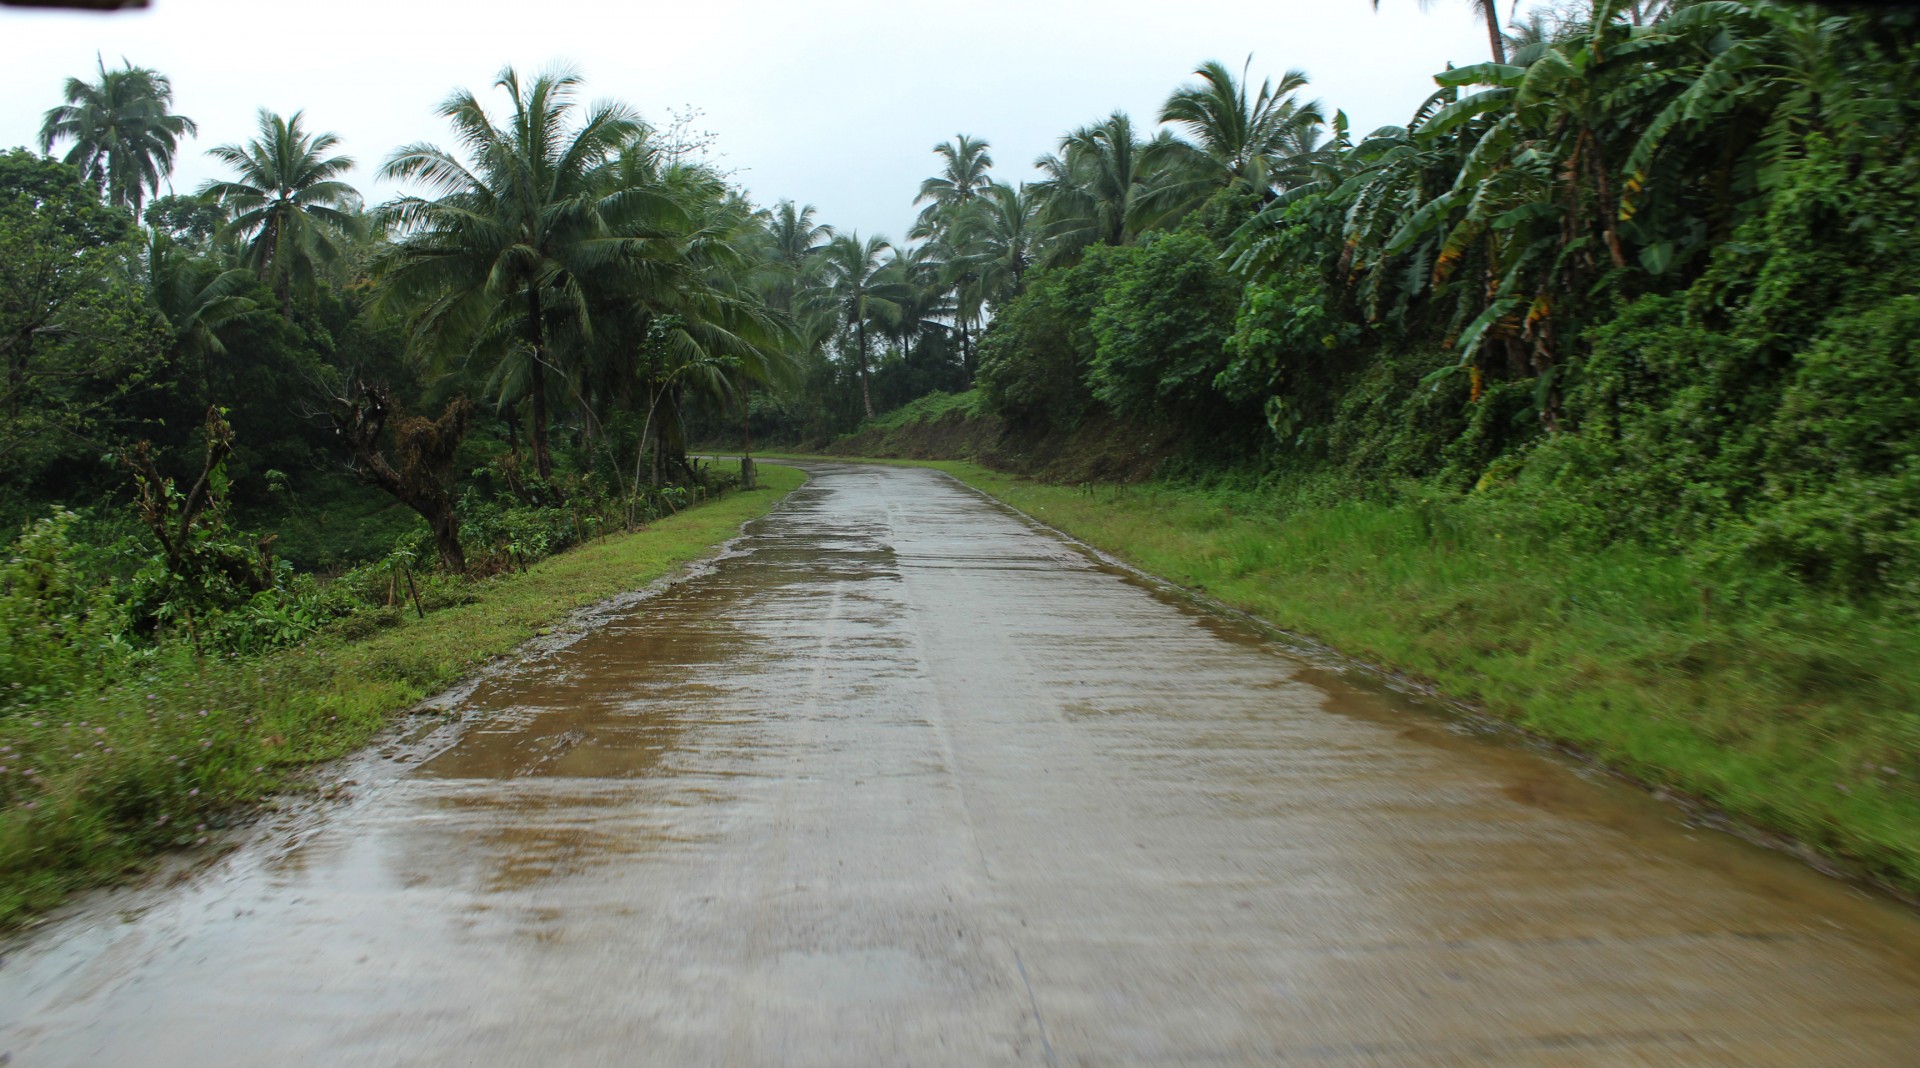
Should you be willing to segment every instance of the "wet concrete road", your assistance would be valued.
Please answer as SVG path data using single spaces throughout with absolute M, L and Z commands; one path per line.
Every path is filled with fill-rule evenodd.
M 260 830 L 246 847 L 180 886 L 111 898 L 15 947 L 0 972 L 0 1047 L 16 1065 L 1920 1065 L 1920 924 L 1912 914 L 1737 841 L 1680 827 L 1672 810 L 1527 751 L 1491 744 L 1159 593 L 936 474 L 921 470 L 825 466 L 720 564 L 559 651 L 495 676 L 458 700 L 464 723 L 358 761 L 348 799 Z

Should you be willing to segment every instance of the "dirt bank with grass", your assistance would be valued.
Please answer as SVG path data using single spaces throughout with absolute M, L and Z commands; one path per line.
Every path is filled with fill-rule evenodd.
M 999 417 L 984 411 L 979 391 L 954 394 L 935 392 L 867 422 L 856 432 L 837 439 L 806 443 L 800 450 L 806 454 L 854 458 L 974 461 L 997 470 L 1016 471 L 1048 481 L 1073 484 L 1088 482 L 1135 482 L 1151 477 L 1180 444 L 1168 435 L 1103 416 L 1090 416 L 1072 428 L 1035 435 L 1015 432 Z

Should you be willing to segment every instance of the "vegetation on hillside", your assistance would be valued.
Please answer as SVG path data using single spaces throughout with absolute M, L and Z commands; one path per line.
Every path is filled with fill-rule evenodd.
M 1920 362 L 1920 222 L 1916 15 L 1763 1 L 1623 4 L 1605 0 L 1589 9 L 1534 16 L 1498 41 L 1504 60 L 1444 70 L 1410 122 L 1356 136 L 1341 113 L 1305 99 L 1299 73 L 1261 84 L 1211 61 L 1170 96 L 1150 137 L 1122 113 L 1068 133 L 1039 164 L 1044 178 L 1013 191 L 992 183 L 981 139 L 941 146 L 948 168 L 926 190 L 976 187 L 979 196 L 931 201 L 921 227 L 948 261 L 949 337 L 967 332 L 960 306 L 976 299 L 989 320 L 975 366 L 985 409 L 1031 437 L 1110 417 L 1188 443 L 1176 470 L 1251 486 L 1325 485 L 1343 494 L 1392 495 L 1408 479 L 1427 491 L 1529 501 L 1581 546 L 1627 541 L 1686 556 L 1725 597 L 1762 596 L 1779 580 L 1897 612 L 1920 606 Z M 989 288 L 971 245 L 994 189 L 1032 204 L 1027 252 Z

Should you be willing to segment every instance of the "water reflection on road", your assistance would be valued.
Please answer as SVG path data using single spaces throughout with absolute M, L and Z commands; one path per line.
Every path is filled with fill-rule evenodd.
M 714 1064 L 1912 1065 L 1920 1062 L 1920 924 L 1911 913 L 1739 842 L 1680 826 L 1673 811 L 1527 751 L 1494 745 L 1136 581 L 941 476 L 922 470 L 826 465 L 725 560 L 563 649 L 488 679 L 460 701 L 465 727 L 425 760 L 364 760 L 354 797 L 288 831 L 272 830 L 187 884 L 96 907 L 22 942 L 0 969 L 0 1047 L 19 1065 L 488 1064 Z

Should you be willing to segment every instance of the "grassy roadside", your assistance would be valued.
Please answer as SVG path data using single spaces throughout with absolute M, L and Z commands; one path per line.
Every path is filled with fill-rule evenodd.
M 1417 676 L 1539 734 L 1571 744 L 1644 781 L 1689 794 L 1748 822 L 1787 834 L 1902 890 L 1920 892 L 1920 632 L 1909 622 L 1806 594 L 1732 601 L 1714 599 L 1685 562 L 1626 545 L 1586 554 L 1529 534 L 1510 517 L 1470 499 L 1359 502 L 1280 515 L 1253 494 L 1224 494 L 1161 484 L 1087 488 L 1044 484 L 965 462 L 924 462 L 1135 565 L 1364 660 Z
M 0 722 L 0 929 L 82 886 L 112 881 L 164 847 L 194 844 L 213 825 L 288 784 L 299 768 L 348 753 L 370 740 L 393 715 L 452 683 L 491 657 L 502 655 L 578 608 L 638 588 L 704 555 L 805 480 L 793 467 L 761 466 L 762 491 L 737 492 L 663 520 L 638 533 L 615 535 L 538 563 L 524 573 L 502 575 L 464 587 L 461 602 L 417 618 L 411 607 L 355 616 L 300 646 L 252 659 L 202 662 L 183 655 L 157 661 L 139 682 L 70 698 Z

